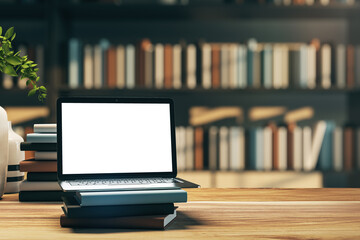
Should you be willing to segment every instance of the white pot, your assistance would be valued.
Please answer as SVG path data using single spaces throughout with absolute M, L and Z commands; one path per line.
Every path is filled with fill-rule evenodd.
M 8 121 L 6 112 L 1 106 L 0 109 L 0 199 L 3 195 L 6 183 L 7 174 L 8 158 Z
M 8 136 L 9 134 L 8 143 L 9 147 L 8 164 L 7 181 L 5 189 L 5 193 L 18 193 L 19 191 L 19 187 L 20 183 L 23 179 L 24 173 L 19 171 L 19 162 L 25 159 L 25 152 L 20 150 L 20 143 L 24 141 L 22 137 L 13 131 L 12 126 L 10 120 L 8 123 Z

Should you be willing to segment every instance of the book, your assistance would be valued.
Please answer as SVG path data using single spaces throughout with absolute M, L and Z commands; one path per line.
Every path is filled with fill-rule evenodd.
M 164 87 L 167 89 L 169 89 L 173 87 L 172 84 L 173 86 L 173 64 L 172 59 L 173 61 L 173 52 L 172 45 L 168 44 L 165 44 L 164 49 Z
M 186 131 L 185 127 L 180 126 L 176 128 L 176 134 L 177 158 L 177 167 L 178 171 L 184 171 L 186 168 L 186 163 L 185 158 L 186 160 Z
M 266 89 L 272 88 L 273 78 L 272 80 L 273 72 L 272 74 L 273 67 L 272 54 L 272 46 L 269 44 L 265 44 L 263 49 L 261 53 L 262 69 L 263 69 L 261 79 L 262 84 Z
M 333 166 L 332 162 L 333 162 L 332 156 L 333 158 L 332 151 L 332 146 L 333 138 L 332 138 L 334 127 L 335 127 L 333 123 L 329 122 L 327 122 L 327 126 L 325 132 L 323 141 L 319 156 L 319 166 L 320 170 L 325 171 L 327 171 L 332 170 Z
M 215 89 L 220 87 L 220 49 L 219 45 L 215 44 L 212 45 L 211 56 L 211 67 L 212 65 L 211 72 L 211 80 L 212 88 L 214 88 Z
M 180 44 L 175 44 L 173 47 L 173 87 L 176 89 L 178 89 L 182 87 L 182 70 L 181 72 L 182 67 L 181 65 L 182 61 L 181 56 L 182 58 L 182 48 Z
M 311 156 L 312 138 L 312 130 L 309 126 L 305 126 L 303 129 L 303 135 L 302 139 L 303 141 L 302 145 L 303 149 L 303 155 L 302 153 L 303 159 L 303 168 L 305 168 L 305 163 L 311 161 Z
M 346 84 L 346 48 L 344 44 L 338 44 L 336 48 L 336 56 L 335 60 L 336 66 L 336 86 L 339 88 L 345 88 Z
M 141 216 L 123 217 L 101 218 L 71 218 L 67 217 L 63 214 L 60 218 L 60 224 L 62 227 L 83 228 L 122 228 L 145 229 L 164 229 L 171 221 L 175 219 L 176 215 L 176 209 L 172 214 L 155 216 Z
M 30 181 L 24 180 L 24 181 L 20 183 L 20 191 L 62 191 L 62 190 L 60 186 L 57 181 Z
M 278 130 L 278 169 L 281 170 L 286 170 L 287 168 L 287 149 L 288 151 L 287 144 L 288 144 L 287 140 L 288 134 L 287 136 L 287 131 L 286 127 L 279 127 Z
M 360 45 L 357 45 L 355 48 L 355 55 L 354 66 L 359 66 L 360 64 Z M 355 77 L 354 75 L 355 79 L 356 85 L 358 87 L 360 87 L 360 69 L 359 67 L 355 67 Z
M 84 47 L 84 60 L 83 69 L 84 83 L 84 87 L 85 89 L 89 89 L 93 88 L 94 84 L 94 70 L 93 72 L 94 66 L 94 49 L 90 44 L 86 44 Z
M 245 167 L 245 142 L 244 129 L 240 127 L 230 127 L 229 136 L 230 157 L 230 170 L 234 170 L 236 171 L 243 170 Z
M 354 66 L 355 50 L 353 45 L 348 45 L 346 51 L 346 78 L 347 76 L 346 82 L 346 86 L 349 88 L 353 88 L 355 85 L 355 78 L 354 73 L 355 75 Z
M 98 89 L 102 87 L 103 87 L 102 82 L 102 52 L 101 48 L 99 44 L 97 44 L 94 46 L 93 53 L 93 59 L 94 57 L 93 64 L 93 84 L 94 88 Z
M 190 126 L 187 126 L 185 130 L 185 162 L 186 170 L 194 170 L 195 168 L 195 141 L 194 128 Z
M 256 130 L 255 135 L 256 137 L 255 146 L 254 146 L 256 154 L 255 163 L 255 169 L 258 170 L 264 170 L 264 129 L 261 127 L 257 127 Z
M 163 88 L 164 84 L 164 48 L 163 44 L 156 44 L 154 50 L 155 68 L 154 72 L 155 80 L 155 87 L 159 89 Z
M 174 203 L 154 204 L 149 204 L 127 205 L 122 205 L 100 206 L 95 206 L 81 207 L 74 197 L 62 197 L 64 204 L 62 208 L 66 216 L 70 218 L 91 218 L 114 217 L 141 216 L 152 215 L 163 215 L 172 214 L 174 211 Z
M 264 128 L 263 133 L 263 137 L 264 141 L 263 145 L 263 149 L 264 155 L 263 153 L 264 158 L 263 163 L 264 161 L 263 169 L 268 171 L 272 170 L 273 166 L 273 158 L 272 160 L 273 154 L 273 133 L 271 127 L 268 126 Z
M 116 48 L 116 86 L 121 89 L 125 88 L 125 47 L 122 45 L 118 45 Z
M 302 142 L 303 144 L 302 136 L 303 138 L 302 128 L 301 128 L 297 126 L 294 128 L 293 135 L 293 170 L 299 171 L 303 169 L 303 158 L 302 153 L 303 155 L 303 151 Z
M 201 47 L 202 53 L 202 86 L 204 89 L 208 89 L 211 88 L 211 64 L 212 60 L 211 55 L 212 51 L 211 50 L 211 45 L 207 43 L 203 43 Z
M 131 89 L 135 87 L 135 49 L 134 45 L 130 44 L 127 44 L 125 50 L 126 66 L 125 77 L 126 87 Z
M 194 44 L 190 44 L 187 46 L 186 53 L 186 68 L 187 72 L 186 79 L 186 86 L 191 89 L 194 89 L 196 86 L 197 81 L 196 78 L 196 70 L 197 72 L 196 65 L 196 48 Z
M 333 155 L 333 163 L 332 163 L 334 171 L 342 171 L 343 169 L 343 155 L 344 157 L 343 150 L 343 144 L 344 146 L 343 139 L 343 129 L 340 127 L 335 127 L 334 131 L 333 132 L 333 141 L 332 145 Z
M 69 71 L 69 75 L 68 77 L 69 81 L 68 83 L 70 88 L 74 89 L 79 87 L 80 85 L 80 41 L 77 39 L 73 38 L 69 40 L 69 60 L 68 58 L 69 64 L 69 68 L 68 73 Z
M 56 123 L 54 124 L 34 124 L 34 133 L 56 133 L 57 131 L 57 127 Z
M 57 172 L 57 161 L 35 161 L 35 159 L 28 159 L 30 160 L 25 160 L 20 162 L 20 171 L 23 172 Z
M 19 194 L 19 201 L 22 202 L 51 202 L 60 202 L 62 201 L 61 197 L 65 194 L 64 193 L 63 191 L 20 191 Z
M 26 179 L 31 182 L 34 181 L 57 181 L 57 172 L 28 172 L 27 175 Z
M 211 126 L 209 129 L 209 170 L 213 171 L 217 170 L 218 162 L 218 128 L 215 126 Z
M 154 84 L 153 75 L 154 75 L 153 71 L 154 67 L 154 48 L 152 44 L 150 43 L 149 43 L 145 45 L 144 52 L 144 65 L 145 63 L 144 69 L 145 67 L 144 74 L 144 83 L 146 88 L 152 88 Z
M 247 50 L 245 45 L 239 44 L 238 47 L 238 55 L 237 53 L 238 59 L 238 67 L 237 65 L 238 71 L 238 80 L 237 78 L 239 88 L 243 88 L 247 87 Z
M 168 203 L 181 202 L 187 202 L 187 192 L 183 190 L 179 189 L 173 190 L 150 190 L 128 191 L 122 191 L 100 192 L 76 192 L 75 196 L 81 207 L 82 206 L 96 206 L 119 205 L 125 205 L 148 204 Z
M 228 71 L 229 69 L 228 80 L 228 87 L 231 88 L 238 88 L 237 73 L 238 75 L 237 63 L 238 45 L 236 44 L 229 44 L 228 49 L 228 56 L 229 66 Z
M 229 55 L 228 44 L 221 44 L 220 47 L 220 84 L 221 88 L 225 89 L 229 87 Z
M 350 127 L 345 127 L 344 132 L 344 169 L 345 171 L 349 171 L 353 170 L 354 158 L 354 129 L 353 129 Z
M 20 150 L 25 151 L 57 151 L 57 143 L 39 143 L 27 142 L 24 142 L 20 143 Z
M 204 157 L 203 146 L 204 136 L 204 132 L 202 127 L 196 127 L 194 131 L 195 143 L 195 159 L 194 164 L 195 170 L 203 170 L 204 168 Z
M 225 126 L 221 126 L 219 130 L 219 170 L 220 170 L 224 171 L 229 170 L 229 131 L 228 127 Z
M 105 53 L 106 55 L 106 70 L 105 68 L 106 74 L 106 83 L 107 87 L 111 88 L 115 88 L 116 86 L 116 69 L 117 65 L 116 60 L 116 49 L 114 46 L 110 46 L 106 51 Z
M 57 134 L 55 133 L 30 133 L 26 135 L 26 140 L 27 142 L 36 143 L 56 143 L 57 141 Z
M 57 152 L 40 152 L 36 151 L 35 154 L 35 160 L 57 160 Z
M 321 87 L 325 89 L 327 89 L 331 87 L 331 48 L 329 44 L 324 44 L 321 48 Z

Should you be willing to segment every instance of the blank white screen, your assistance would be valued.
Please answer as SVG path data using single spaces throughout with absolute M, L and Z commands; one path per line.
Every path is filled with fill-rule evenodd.
M 85 174 L 108 173 L 134 173 L 157 172 L 172 172 L 171 130 L 170 123 L 170 104 L 162 103 L 79 103 L 62 103 L 62 144 L 63 174 Z

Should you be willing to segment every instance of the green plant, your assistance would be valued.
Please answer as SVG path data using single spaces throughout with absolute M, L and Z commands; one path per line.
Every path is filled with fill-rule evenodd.
M 20 51 L 15 53 L 12 49 L 12 42 L 17 34 L 14 31 L 14 27 L 9 28 L 2 37 L 2 28 L 0 25 L 0 71 L 11 76 L 20 78 L 20 80 L 26 80 L 26 86 L 31 85 L 32 89 L 28 92 L 28 96 L 32 96 L 38 93 L 38 97 L 39 101 L 43 101 L 47 95 L 47 89 L 43 86 L 36 86 L 40 78 L 37 74 L 38 68 L 36 68 L 37 65 L 26 56 L 22 57 L 20 55 Z

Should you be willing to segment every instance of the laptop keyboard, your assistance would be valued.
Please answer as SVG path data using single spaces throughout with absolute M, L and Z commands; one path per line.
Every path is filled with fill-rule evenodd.
M 170 183 L 174 182 L 172 178 L 130 178 L 126 179 L 111 179 L 91 180 L 79 180 L 69 181 L 70 186 L 82 186 L 101 185 L 131 185 L 133 184 L 138 185 L 145 184 L 166 183 Z

